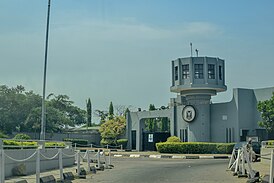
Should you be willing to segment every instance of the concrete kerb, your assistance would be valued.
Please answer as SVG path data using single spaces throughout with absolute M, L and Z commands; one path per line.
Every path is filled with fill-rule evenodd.
M 186 155 L 181 155 L 163 154 L 146 154 L 142 153 L 138 154 L 138 153 L 131 154 L 125 153 L 126 154 L 121 153 L 117 153 L 112 155 L 115 157 L 124 158 L 145 158 L 166 159 L 201 159 L 229 159 L 230 157 L 230 155 L 192 155 L 188 154 Z

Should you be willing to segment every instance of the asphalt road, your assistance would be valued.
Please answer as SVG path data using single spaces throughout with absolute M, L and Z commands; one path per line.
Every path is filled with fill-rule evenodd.
M 113 158 L 114 169 L 108 170 L 101 172 L 97 172 L 97 174 L 92 176 L 91 182 L 108 183 L 155 183 L 191 183 L 209 183 L 213 182 L 222 183 L 229 183 L 233 182 L 238 183 L 242 183 L 246 182 L 247 178 L 241 178 L 233 177 L 231 172 L 226 170 L 228 164 L 228 160 L 220 159 L 193 159 L 195 160 L 187 159 L 162 159 L 140 158 Z

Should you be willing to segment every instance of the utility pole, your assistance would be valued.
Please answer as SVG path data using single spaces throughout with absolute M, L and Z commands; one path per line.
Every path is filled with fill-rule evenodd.
M 50 12 L 50 8 L 51 0 L 48 0 L 48 8 L 47 17 L 46 34 L 45 51 L 44 69 L 43 86 L 43 91 L 42 106 L 42 110 L 41 125 L 41 129 L 40 140 L 45 140 L 46 124 L 46 119 L 45 112 L 46 110 L 45 105 L 45 101 L 46 83 L 46 77 L 47 65 L 48 47 L 49 28 Z

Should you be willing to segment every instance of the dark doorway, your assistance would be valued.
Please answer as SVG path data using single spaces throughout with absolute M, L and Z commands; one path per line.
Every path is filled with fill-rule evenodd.
M 132 149 L 136 149 L 136 130 L 132 130 L 131 132 L 132 138 L 131 136 L 132 142 L 132 144 L 131 142 L 132 146 Z
M 246 136 L 247 138 L 248 132 L 250 130 L 242 130 L 242 133 L 240 137 L 240 141 L 247 141 Z
M 156 143 L 160 142 L 164 142 L 166 141 L 169 136 L 170 138 L 170 133 L 168 132 L 143 132 L 143 151 L 156 151 Z

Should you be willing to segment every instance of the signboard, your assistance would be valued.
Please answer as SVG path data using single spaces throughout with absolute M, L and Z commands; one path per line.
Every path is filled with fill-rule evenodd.
M 153 142 L 153 134 L 148 134 L 148 142 Z

